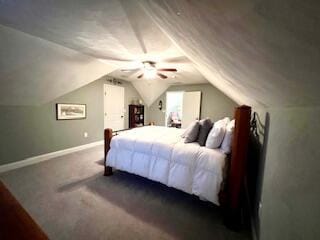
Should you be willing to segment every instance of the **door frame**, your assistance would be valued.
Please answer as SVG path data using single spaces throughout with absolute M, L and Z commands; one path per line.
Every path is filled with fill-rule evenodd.
M 124 96 L 123 95 L 124 99 L 123 114 L 123 129 L 125 129 L 125 125 L 126 125 L 125 121 L 126 117 L 125 117 L 126 112 L 125 105 L 126 105 L 125 100 L 125 88 L 122 86 L 111 84 L 104 83 L 103 86 L 103 121 L 104 129 L 106 129 L 105 117 L 106 117 L 105 107 L 107 94 L 106 91 L 107 86 L 111 86 L 123 88 Z

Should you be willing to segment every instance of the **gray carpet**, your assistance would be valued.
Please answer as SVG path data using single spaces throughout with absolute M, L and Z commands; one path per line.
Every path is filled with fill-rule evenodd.
M 118 171 L 111 177 L 103 177 L 103 147 L 95 147 L 94 148 L 63 156 L 44 162 L 1 174 L 0 178 L 25 208 L 48 235 L 50 239 L 182 239 L 250 239 L 248 232 L 232 232 L 223 225 L 221 210 L 212 204 L 201 201 L 195 197 L 137 176 Z

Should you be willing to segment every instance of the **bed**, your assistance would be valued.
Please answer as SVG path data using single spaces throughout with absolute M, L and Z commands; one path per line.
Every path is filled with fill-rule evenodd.
M 223 178 L 223 172 L 226 160 L 226 155 L 217 149 L 209 149 L 205 147 L 200 147 L 197 142 L 186 144 L 181 136 L 185 130 L 175 128 L 171 128 L 156 126 L 146 126 L 122 132 L 115 136 L 111 142 L 109 151 L 106 161 L 108 166 L 153 180 L 188 193 L 198 195 L 202 200 L 207 200 L 219 205 L 218 195 Z
M 251 108 L 247 106 L 240 106 L 235 109 L 235 127 L 232 145 L 232 154 L 227 156 L 218 149 L 209 149 L 205 147 L 201 147 L 196 143 L 191 143 L 185 144 L 181 136 L 184 130 L 180 129 L 155 126 L 148 126 L 115 133 L 110 129 L 105 129 L 105 176 L 112 176 L 112 168 L 124 171 L 138 175 L 197 196 L 203 200 L 209 201 L 217 205 L 227 206 L 228 209 L 232 211 L 239 208 L 241 191 L 242 191 L 245 171 L 246 158 L 250 128 L 250 122 Z

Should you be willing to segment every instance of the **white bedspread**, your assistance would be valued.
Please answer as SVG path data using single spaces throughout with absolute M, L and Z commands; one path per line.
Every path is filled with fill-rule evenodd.
M 181 136 L 183 130 L 174 128 L 170 128 L 155 126 L 147 126 L 140 128 L 136 128 L 122 133 L 112 138 L 110 151 L 108 152 L 106 164 L 117 169 L 133 173 L 164 184 L 198 196 L 203 200 L 207 200 L 219 205 L 218 196 L 223 178 L 223 171 L 226 156 L 221 151 L 201 147 L 196 143 L 184 144 Z

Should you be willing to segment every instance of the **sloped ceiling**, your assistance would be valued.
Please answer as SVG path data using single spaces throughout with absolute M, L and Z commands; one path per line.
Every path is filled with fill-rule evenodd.
M 239 103 L 245 103 L 255 106 L 292 106 L 319 105 L 320 101 L 319 87 L 320 65 L 320 1 L 264 0 L 257 1 L 245 0 L 234 1 L 230 0 L 218 1 L 207 0 L 195 1 L 155 1 L 147 0 L 142 2 L 146 10 L 162 29 L 182 50 L 186 56 L 194 62 L 199 70 L 210 82 Z
M 106 74 L 132 81 L 144 100 L 149 105 L 174 82 L 192 83 L 209 81 L 237 102 L 258 106 L 314 106 L 320 103 L 319 85 L 320 67 L 320 32 L 318 28 L 320 23 L 319 12 L 320 6 L 318 1 L 276 0 L 233 0 L 217 1 L 209 0 L 193 1 L 151 0 L 129 1 L 122 0 L 62 1 L 35 1 L 2 0 L 0 4 L 1 56 L 0 64 L 1 90 L 0 104 L 40 104 L 81 86 Z M 177 67 L 179 71 L 176 77 L 163 81 L 136 81 L 136 74 L 124 75 L 118 70 L 141 60 L 154 60 L 166 67 Z
M 0 103 L 3 105 L 40 105 L 87 84 L 94 80 L 99 78 L 109 71 L 113 71 L 117 66 L 107 65 L 101 62 L 96 59 L 67 48 L 15 30 L 0 25 L 0 50 L 1 54 L 0 61 Z

